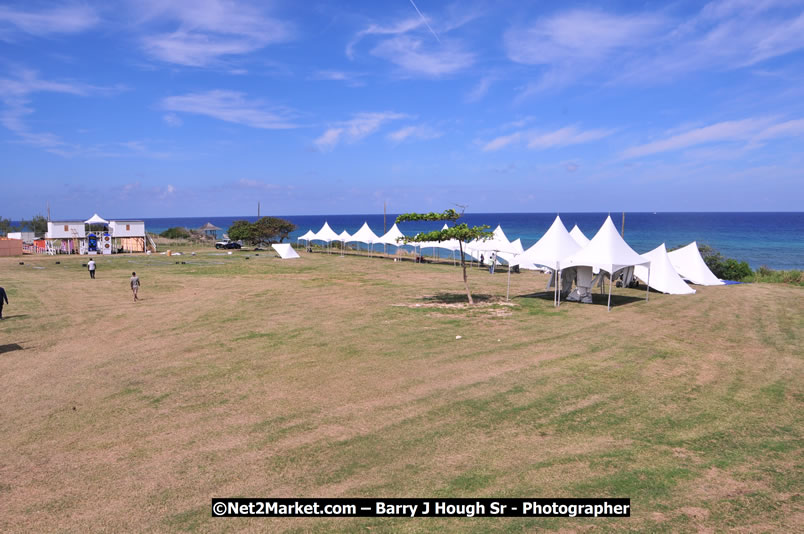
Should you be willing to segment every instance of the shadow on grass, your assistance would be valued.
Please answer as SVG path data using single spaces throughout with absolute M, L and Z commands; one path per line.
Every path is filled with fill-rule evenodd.
M 25 318 L 29 316 L 28 314 L 19 314 L 15 315 L 5 315 L 7 316 L 3 317 L 3 320 L 7 320 L 15 318 Z
M 422 297 L 422 300 L 429 303 L 451 304 L 462 303 L 469 303 L 466 294 L 462 293 L 439 293 L 435 295 Z M 473 301 L 476 303 L 487 302 L 498 300 L 498 297 L 487 294 L 472 294 Z
M 24 348 L 18 344 L 14 343 L 10 344 L 0 345 L 0 354 L 1 354 L 18 350 L 24 350 Z
M 611 303 L 612 307 L 628 304 L 636 302 L 645 301 L 644 292 L 644 288 L 641 296 L 611 294 Z M 554 298 L 554 291 L 541 292 L 528 294 L 518 295 L 514 298 L 536 299 L 553 302 Z M 608 302 L 608 293 L 601 294 L 595 291 L 592 295 L 592 305 L 600 305 L 607 306 Z M 577 302 L 573 302 L 561 299 L 561 306 L 566 303 L 577 304 Z

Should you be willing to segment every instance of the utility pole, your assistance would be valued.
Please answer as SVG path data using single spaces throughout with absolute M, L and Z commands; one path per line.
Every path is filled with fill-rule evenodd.
M 625 238 L 624 237 L 624 233 L 625 217 L 625 212 L 622 212 L 622 218 L 621 233 L 621 237 Z
M 49 201 L 47 201 L 47 221 L 50 222 L 51 220 L 50 210 Z
M 259 219 L 260 215 L 260 201 L 258 201 L 258 208 L 257 212 L 258 210 L 257 216 Z
M 387 215 L 386 211 L 387 207 L 387 201 L 384 201 L 384 230 L 383 234 L 387 233 L 387 224 L 386 219 Z

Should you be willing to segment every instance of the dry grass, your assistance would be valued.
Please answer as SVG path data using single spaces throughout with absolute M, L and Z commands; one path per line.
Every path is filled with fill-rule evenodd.
M 544 274 L 525 273 L 511 276 L 512 303 L 504 303 L 506 276 L 473 269 L 469 282 L 482 305 L 465 307 L 458 268 L 318 253 L 282 263 L 270 252 L 218 255 L 207 249 L 192 257 L 119 256 L 99 259 L 97 280 L 90 280 L 79 258 L 0 259 L 0 282 L 11 295 L 0 330 L 0 458 L 0 492 L 5 506 L 0 532 L 153 531 L 466 531 L 589 530 L 793 532 L 802 528 L 802 288 L 765 284 L 703 288 L 693 296 L 669 296 L 617 289 L 614 310 L 607 314 L 602 296 L 596 305 L 565 304 L 554 310 Z M 627 520 L 431 519 L 286 520 L 210 518 L 210 498 L 227 496 L 283 497 L 394 496 L 538 497 L 621 496 L 632 498 L 633 517 Z M 142 277 L 141 302 L 133 303 L 127 283 L 132 269 Z

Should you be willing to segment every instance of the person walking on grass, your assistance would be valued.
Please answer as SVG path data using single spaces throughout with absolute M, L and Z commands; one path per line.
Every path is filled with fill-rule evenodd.
M 0 320 L 3 320 L 2 313 L 3 308 L 4 304 L 8 304 L 8 301 L 7 294 L 3 287 L 0 287 Z
M 138 301 L 138 290 L 140 286 L 140 281 L 136 273 L 137 272 L 132 272 L 132 275 L 130 279 L 130 286 L 133 293 L 134 302 Z
M 90 259 L 87 265 L 91 279 L 95 279 L 95 275 L 96 265 L 94 259 Z

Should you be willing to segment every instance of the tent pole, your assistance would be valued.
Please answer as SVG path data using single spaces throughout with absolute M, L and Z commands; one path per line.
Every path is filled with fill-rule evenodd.
M 610 311 L 611 307 L 611 292 L 612 288 L 611 277 L 611 273 L 609 273 L 609 286 L 608 305 L 608 310 L 606 311 Z
M 649 264 L 648 271 L 648 279 L 646 285 L 646 302 L 648 301 L 649 297 L 649 292 L 650 286 L 649 284 L 650 280 L 651 264 Z
M 559 286 L 561 278 L 561 270 L 559 267 L 558 271 L 558 275 L 556 279 L 556 283 L 557 301 L 557 307 L 560 307 L 560 295 Z
M 508 269 L 508 281 L 506 297 L 506 301 L 509 301 L 510 287 L 510 282 L 511 266 L 509 262 Z

